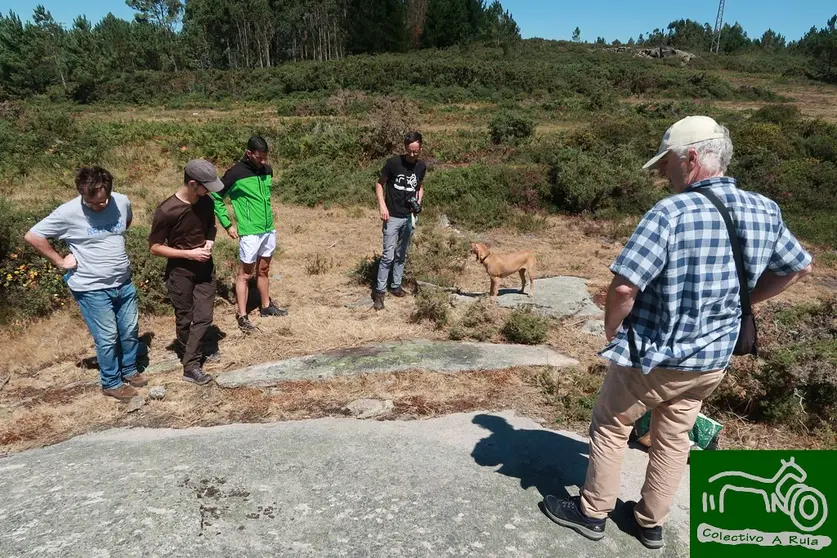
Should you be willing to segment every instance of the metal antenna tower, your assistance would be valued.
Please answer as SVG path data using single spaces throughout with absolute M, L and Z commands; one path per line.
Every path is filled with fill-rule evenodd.
M 723 24 L 723 17 L 725 5 L 725 0 L 720 0 L 719 5 L 712 41 L 710 49 L 710 53 L 714 53 L 716 54 L 719 52 L 721 32 Z

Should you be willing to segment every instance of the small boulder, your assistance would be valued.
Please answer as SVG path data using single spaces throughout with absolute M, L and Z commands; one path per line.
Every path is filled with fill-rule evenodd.
M 599 336 L 604 336 L 605 332 L 605 325 L 603 320 L 587 320 L 581 328 L 584 332 Z
M 162 400 L 166 395 L 166 387 L 159 385 L 151 387 L 148 393 L 149 398 L 153 400 Z
M 364 398 L 353 401 L 344 408 L 348 413 L 360 419 L 372 418 L 386 413 L 392 410 L 394 407 L 392 400 L 381 400 Z
M 135 412 L 142 408 L 145 404 L 145 399 L 141 396 L 134 396 L 127 404 L 126 412 L 129 413 Z

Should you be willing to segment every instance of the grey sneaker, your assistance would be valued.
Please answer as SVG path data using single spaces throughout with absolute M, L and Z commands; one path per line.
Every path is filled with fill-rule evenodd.
M 207 385 L 213 381 L 213 377 L 210 375 L 204 373 L 201 368 L 194 368 L 190 370 L 184 370 L 183 380 L 189 382 L 194 383 L 200 385 Z
M 268 305 L 266 308 L 260 308 L 259 312 L 260 316 L 271 316 L 280 317 L 288 315 L 288 310 L 278 307 L 271 298 Z
M 587 517 L 580 509 L 580 496 L 559 499 L 552 495 L 547 495 L 542 502 L 544 511 L 549 518 L 560 525 L 571 528 L 583 536 L 594 541 L 600 540 L 605 536 L 606 519 L 596 519 Z
M 385 308 L 384 303 L 384 299 L 385 293 L 375 291 L 372 296 L 373 300 L 373 307 L 376 311 L 381 310 Z
M 246 334 L 256 331 L 256 327 L 250 322 L 249 318 L 245 315 L 238 315 L 237 318 L 237 323 L 240 330 Z

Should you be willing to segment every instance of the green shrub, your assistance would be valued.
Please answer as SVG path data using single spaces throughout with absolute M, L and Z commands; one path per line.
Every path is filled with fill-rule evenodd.
M 321 157 L 305 160 L 297 164 L 289 165 L 282 173 L 277 182 L 277 198 L 284 203 L 291 203 L 309 206 L 337 204 L 343 206 L 362 205 L 371 207 L 375 202 L 374 186 L 378 173 L 377 167 L 360 168 L 356 166 L 326 158 Z
M 468 242 L 463 238 L 435 228 L 426 228 L 418 227 L 412 241 L 413 245 L 407 259 L 405 273 L 408 280 L 418 280 L 445 287 L 453 287 L 460 273 L 464 270 L 470 247 Z
M 770 104 L 759 109 L 752 115 L 751 119 L 760 122 L 765 122 L 782 125 L 796 125 L 801 119 L 801 113 L 798 107 L 793 104 Z
M 517 309 L 510 314 L 501 331 L 509 343 L 524 344 L 531 345 L 543 343 L 547 338 L 549 330 L 549 323 L 548 319 L 533 312 L 531 308 Z
M 232 303 L 235 303 L 235 284 L 239 269 L 239 245 L 238 241 L 226 238 L 226 234 L 219 230 L 213 250 L 213 260 L 215 265 L 215 269 L 217 284 L 217 292 L 220 297 Z M 281 248 L 277 245 L 273 256 L 278 256 L 281 252 Z
M 523 234 L 530 234 L 542 232 L 549 227 L 549 223 L 545 214 L 540 212 L 518 212 L 513 216 L 512 225 L 516 231 Z
M 759 314 L 760 342 L 760 359 L 734 360 L 728 377 L 709 401 L 715 409 L 733 411 L 747 416 L 753 420 L 785 425 L 798 430 L 813 430 L 825 427 L 832 429 L 837 428 L 837 300 L 831 299 L 814 304 L 783 306 L 772 304 Z
M 443 212 L 463 228 L 474 231 L 505 225 L 510 221 L 514 206 L 529 211 L 535 211 L 549 205 L 549 188 L 544 171 L 539 167 L 526 168 L 507 165 L 489 165 L 477 163 L 469 166 L 433 171 L 425 182 L 426 195 L 424 205 L 432 212 Z
M 575 213 L 594 212 L 612 208 L 629 213 L 642 213 L 651 207 L 664 193 L 654 189 L 650 175 L 641 169 L 644 160 L 623 148 L 613 148 L 600 153 L 574 148 L 561 148 L 552 154 L 549 169 L 550 181 L 552 185 L 552 198 L 556 207 Z
M 306 271 L 308 275 L 321 275 L 327 273 L 334 265 L 333 259 L 328 259 L 318 251 L 313 257 L 310 257 L 306 267 Z
M 21 209 L 5 198 L 0 196 L 0 324 L 7 324 L 45 315 L 66 304 L 72 298 L 62 279 L 64 272 L 34 251 L 23 239 L 24 234 L 38 221 L 47 215 L 57 204 L 51 204 L 30 210 Z M 66 247 L 59 242 L 54 244 L 61 254 L 66 252 Z
M 436 329 L 441 329 L 448 323 L 450 312 L 450 307 L 449 296 L 445 291 L 434 289 L 425 289 L 420 291 L 415 300 L 416 307 L 411 318 L 416 323 L 427 320 L 433 323 Z
M 604 378 L 604 367 L 598 363 L 585 370 L 575 367 L 570 367 L 558 369 L 551 368 L 544 370 L 534 377 L 534 381 L 544 395 L 547 402 L 553 406 L 558 413 L 556 423 L 563 424 L 581 423 L 589 424 L 595 403 Z
M 413 102 L 403 98 L 394 97 L 376 99 L 367 119 L 367 123 L 364 127 L 361 138 L 361 144 L 365 152 L 371 157 L 385 157 L 402 151 L 404 138 L 408 132 L 416 130 L 419 117 L 418 107 Z
M 449 332 L 449 338 L 455 340 L 472 339 L 476 341 L 483 342 L 493 339 L 499 332 L 499 314 L 497 308 L 492 304 L 484 299 L 480 299 L 469 306 L 460 320 L 453 324 Z
M 105 136 L 97 126 L 79 124 L 74 117 L 73 109 L 70 105 L 28 103 L 11 107 L 0 112 L 0 176 L 28 176 L 33 170 L 41 168 L 67 167 L 99 163 L 110 143 L 109 138 Z
M 354 166 L 363 155 L 363 150 L 360 144 L 361 130 L 338 121 L 314 119 L 312 120 L 290 122 L 273 131 L 269 131 L 269 135 L 275 137 L 272 147 L 276 156 L 283 160 L 291 160 L 297 162 L 310 158 L 323 158 L 338 162 L 349 162 Z
M 371 288 L 375 288 L 376 284 L 378 271 L 380 263 L 380 256 L 376 254 L 372 257 L 365 257 L 360 260 L 354 269 L 350 272 L 350 276 L 359 284 Z
M 507 109 L 502 109 L 493 116 L 489 123 L 489 130 L 492 142 L 496 144 L 508 142 L 515 142 L 526 139 L 532 136 L 535 127 L 534 122 L 531 117 L 518 111 Z
M 345 116 L 360 115 L 364 115 L 374 108 L 374 99 L 361 90 L 337 89 L 328 99 L 328 106 L 337 114 Z
M 126 232 L 126 248 L 131 264 L 134 284 L 137 290 L 140 312 L 144 314 L 166 314 L 171 313 L 172 309 L 168 299 L 168 293 L 164 279 L 164 275 L 167 259 L 150 254 L 148 241 L 149 227 L 141 226 L 133 226 Z M 218 259 L 214 254 L 214 259 Z

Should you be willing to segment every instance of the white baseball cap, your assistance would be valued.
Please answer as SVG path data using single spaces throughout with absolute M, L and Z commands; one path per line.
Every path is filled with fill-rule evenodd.
M 707 140 L 727 138 L 727 131 L 721 130 L 715 120 L 706 116 L 688 116 L 675 123 L 665 133 L 656 155 L 643 165 L 643 169 L 653 168 L 673 147 L 684 147 Z

